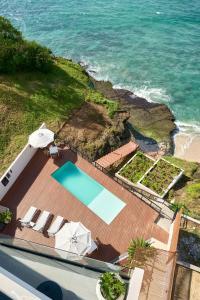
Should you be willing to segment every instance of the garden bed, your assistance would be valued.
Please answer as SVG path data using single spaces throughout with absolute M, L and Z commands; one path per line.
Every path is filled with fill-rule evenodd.
M 164 159 L 160 159 L 149 170 L 143 177 L 139 182 L 139 185 L 143 186 L 151 191 L 158 196 L 162 198 L 166 195 L 170 188 L 176 183 L 183 173 L 183 170 L 170 163 Z
M 130 185 L 137 186 L 144 190 L 161 198 L 163 198 L 176 182 L 179 180 L 183 173 L 182 169 L 162 158 L 156 161 L 141 152 L 137 152 L 115 175 Z
M 141 152 L 137 152 L 119 171 L 116 175 L 118 177 L 132 184 L 136 184 L 148 170 L 149 168 L 153 166 L 154 162 L 154 160 L 148 157 Z

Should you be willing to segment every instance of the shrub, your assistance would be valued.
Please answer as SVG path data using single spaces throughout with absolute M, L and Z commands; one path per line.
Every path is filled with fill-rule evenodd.
M 41 46 L 35 42 L 29 42 L 23 39 L 21 33 L 16 29 L 12 25 L 9 21 L 2 17 L 0 17 L 0 45 L 1 43 L 0 52 L 0 73 L 12 73 L 21 70 L 25 70 L 30 71 L 34 70 L 43 72 L 47 72 L 52 67 L 53 63 L 53 57 L 51 52 L 48 48 Z
M 12 26 L 11 22 L 3 17 L 0 16 L 0 40 L 1 42 L 6 41 L 13 42 L 22 41 L 22 37 L 21 33 L 17 29 Z
M 187 194 L 191 197 L 195 199 L 200 199 L 200 181 L 199 183 L 195 183 L 188 185 L 187 189 L 186 190 Z
M 5 211 L 1 213 L 0 214 L 0 222 L 6 224 L 10 223 L 12 219 L 12 212 L 8 210 Z
M 116 275 L 116 274 L 109 272 L 105 273 L 100 277 L 100 286 L 101 292 L 104 298 L 108 300 L 114 300 L 118 298 L 119 296 L 124 295 L 126 290 L 125 283 L 120 280 Z
M 174 211 L 174 212 L 179 211 L 182 209 L 182 213 L 186 215 L 188 215 L 190 211 L 184 203 L 178 202 L 174 202 L 176 203 L 171 203 L 170 205 L 170 209 Z

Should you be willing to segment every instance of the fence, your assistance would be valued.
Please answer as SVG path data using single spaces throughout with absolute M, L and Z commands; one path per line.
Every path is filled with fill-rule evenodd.
M 98 169 L 108 176 L 113 180 L 119 184 L 127 190 L 138 197 L 147 204 L 158 212 L 160 213 L 161 211 L 161 207 L 160 207 L 152 201 L 153 200 L 148 199 L 146 195 L 144 195 L 138 191 L 133 187 L 129 185 L 122 180 L 115 176 L 110 174 L 108 170 L 103 167 L 96 162 L 93 162 L 93 165 Z
M 123 271 L 122 267 L 115 265 L 111 263 L 98 260 L 85 256 L 75 254 L 71 252 L 65 251 L 60 249 L 56 249 L 52 247 L 37 243 L 19 238 L 13 237 L 6 235 L 0 234 L 0 245 L 30 253 L 38 255 L 42 258 L 43 257 L 54 259 L 64 263 L 67 263 L 75 266 L 80 267 L 79 272 L 81 274 L 85 273 L 85 269 L 92 270 L 98 272 L 113 272 L 120 273 L 120 275 L 126 279 L 129 279 L 129 275 Z
M 149 193 L 139 188 L 133 187 L 129 185 L 119 178 L 114 175 L 113 176 L 110 172 L 95 161 L 94 162 L 90 159 L 86 153 L 81 152 L 76 148 L 72 146 L 68 141 L 66 144 L 70 149 L 73 152 L 77 154 L 81 157 L 93 164 L 95 167 L 108 176 L 113 180 L 119 184 L 124 188 L 130 192 L 135 196 L 136 196 L 146 203 L 148 205 L 159 213 L 161 213 L 162 208 L 155 203 L 156 200 L 158 198 L 153 195 L 151 196 L 154 197 L 154 201 L 153 202 L 150 198 Z
M 108 176 L 113 180 L 119 184 L 135 196 L 136 196 L 139 198 L 152 208 L 156 210 L 159 213 L 161 213 L 162 208 L 159 206 L 149 198 L 149 194 L 145 191 L 139 188 L 133 187 L 126 183 L 122 180 L 114 175 L 113 176 L 110 172 L 95 161 L 94 162 L 90 159 L 86 153 L 80 152 L 77 148 L 73 147 L 70 143 L 67 143 L 67 145 L 70 149 L 73 152 L 77 154 L 88 161 L 93 164 L 93 166 Z M 157 198 L 156 197 L 152 195 L 155 199 L 154 200 L 155 202 Z

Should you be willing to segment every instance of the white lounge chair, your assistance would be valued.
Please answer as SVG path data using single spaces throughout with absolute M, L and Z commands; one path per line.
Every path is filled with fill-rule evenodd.
M 23 218 L 19 220 L 22 226 L 25 227 L 31 227 L 31 221 L 36 213 L 37 212 L 37 208 L 32 206 L 31 206 Z
M 49 236 L 53 236 L 58 232 L 62 225 L 64 221 L 64 218 L 60 216 L 57 216 L 56 218 L 47 231 Z
M 87 253 L 88 255 L 95 251 L 98 247 L 94 240 L 91 241 L 91 246 L 88 250 Z
M 32 229 L 34 229 L 36 231 L 42 232 L 51 214 L 49 214 L 51 213 L 47 211 L 43 211 L 40 215 L 37 221 L 35 221 L 37 222 L 32 224 Z

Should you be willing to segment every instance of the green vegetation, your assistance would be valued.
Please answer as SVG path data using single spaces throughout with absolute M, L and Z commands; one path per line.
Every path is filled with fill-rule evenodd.
M 189 162 L 175 157 L 173 156 L 164 156 L 165 159 L 171 163 L 184 170 L 184 175 L 190 178 L 192 178 L 198 167 L 198 163 L 193 162 Z
M 10 223 L 12 219 L 12 212 L 8 210 L 5 211 L 0 213 L 0 222 L 6 224 Z
M 190 162 L 170 156 L 166 156 L 165 159 L 171 162 L 184 169 L 184 174 L 180 180 L 173 188 L 167 196 L 167 200 L 169 201 L 173 200 L 175 205 L 184 205 L 188 210 L 188 215 L 195 218 L 200 219 L 200 166 L 198 163 Z
M 50 70 L 53 64 L 53 57 L 51 51 L 45 47 L 40 46 L 35 42 L 31 42 L 24 40 L 21 33 L 16 29 L 12 25 L 8 20 L 0 16 L 0 68 L 0 73 L 13 73 L 17 71 L 28 70 L 39 71 L 46 72 Z
M 138 152 L 134 158 L 124 167 L 120 170 L 119 174 L 133 183 L 137 183 L 149 168 L 153 165 L 154 161 L 150 159 L 141 152 Z
M 127 268 L 132 269 L 136 267 L 144 267 L 149 258 L 153 257 L 155 254 L 155 248 L 151 246 L 151 243 L 147 241 L 146 241 L 142 238 L 135 238 L 137 239 L 132 239 L 128 248 L 128 262 L 126 266 Z
M 194 183 L 189 185 L 186 189 L 187 194 L 190 198 L 197 199 L 197 200 L 200 199 L 199 196 L 200 198 L 200 182 L 196 183 Z
M 189 214 L 189 210 L 184 203 L 179 202 L 175 203 L 177 202 L 173 203 L 170 204 L 170 209 L 174 211 L 174 212 L 179 211 L 182 209 L 182 214 L 188 215 Z
M 118 277 L 115 273 L 107 272 L 100 277 L 100 289 L 103 297 L 107 300 L 114 300 L 118 299 L 119 296 L 124 295 L 125 295 L 126 290 L 126 286 L 124 282 L 120 279 Z
M 79 66 L 69 61 L 58 59 L 53 67 L 51 72 L 44 74 L 40 72 L 18 72 L 17 74 L 5 75 L 0 75 L 0 108 L 1 112 L 0 117 L 1 126 L 0 131 L 0 161 L 2 162 L 0 166 L 0 172 L 3 172 L 26 143 L 29 134 L 40 126 L 42 122 L 46 122 L 52 130 L 57 130 L 61 122 L 66 121 L 73 109 L 80 107 L 84 101 L 87 90 L 88 79 Z
M 115 114 L 119 107 L 119 103 L 116 101 L 111 100 L 107 99 L 100 94 L 101 93 L 96 92 L 93 90 L 91 90 L 87 95 L 86 99 L 88 102 L 92 102 L 97 104 L 105 106 L 107 110 L 110 117 L 113 118 Z
M 159 195 L 162 196 L 163 194 L 174 179 L 180 174 L 181 170 L 168 162 L 162 159 L 160 159 L 154 166 L 146 175 L 141 182 L 143 185 L 155 192 Z
M 116 108 L 116 102 L 106 99 L 99 93 L 90 87 L 90 82 L 89 78 L 82 67 L 71 61 L 61 58 L 53 58 L 47 49 L 36 44 L 24 41 L 20 32 L 13 27 L 10 22 L 0 17 L 0 42 L 3 46 L 0 50 L 0 121 L 1 125 L 0 130 L 0 174 L 2 174 L 27 142 L 28 135 L 39 127 L 42 122 L 46 122 L 47 126 L 52 130 L 57 131 L 62 123 L 66 121 L 71 116 L 73 111 L 81 107 L 85 101 L 92 101 L 105 106 L 109 114 L 113 115 Z M 33 54 L 34 53 L 36 60 L 26 60 L 27 64 L 22 61 L 22 57 L 25 57 L 29 51 Z M 47 54 L 51 66 L 47 73 L 42 71 L 47 71 L 45 56 Z M 5 49 L 8 49 L 9 58 L 5 57 L 6 53 Z M 31 47 L 26 51 L 24 44 Z

